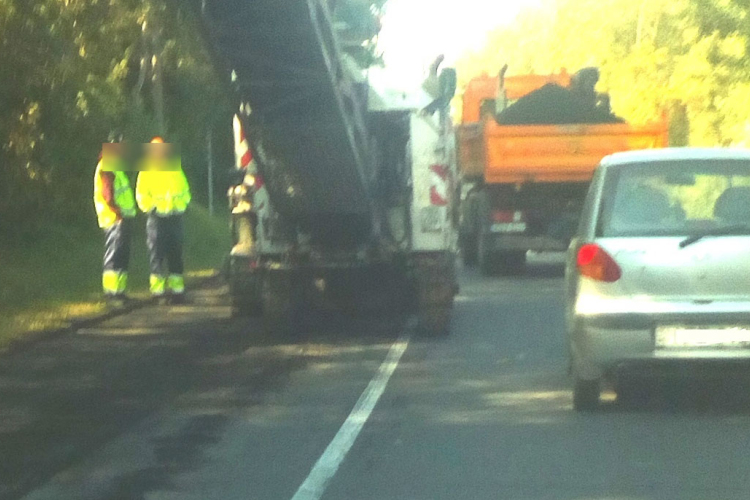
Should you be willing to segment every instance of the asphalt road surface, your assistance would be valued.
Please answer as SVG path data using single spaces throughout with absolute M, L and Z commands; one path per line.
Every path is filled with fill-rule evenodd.
M 412 335 L 409 318 L 315 318 L 293 339 L 280 340 L 268 335 L 253 320 L 230 320 L 223 289 L 215 286 L 192 293 L 190 306 L 147 308 L 101 325 L 0 357 L 0 498 L 39 500 L 171 499 L 190 500 L 360 500 L 560 499 L 565 500 L 679 499 L 746 499 L 750 497 L 750 406 L 748 385 L 737 381 L 706 384 L 659 384 L 628 405 L 608 393 L 600 413 L 579 415 L 572 412 L 564 345 L 561 267 L 537 261 L 523 277 L 489 279 L 465 270 L 451 337 L 432 341 Z

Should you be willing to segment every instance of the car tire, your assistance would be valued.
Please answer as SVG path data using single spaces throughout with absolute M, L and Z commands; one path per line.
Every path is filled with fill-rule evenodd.
M 573 390 L 573 407 L 576 412 L 595 412 L 599 405 L 600 395 L 600 380 L 584 380 L 576 378 Z
M 636 407 L 640 407 L 647 406 L 650 400 L 652 395 L 649 389 L 649 384 L 647 380 L 636 378 L 624 380 L 617 380 L 615 384 L 615 391 L 618 404 L 625 406 Z

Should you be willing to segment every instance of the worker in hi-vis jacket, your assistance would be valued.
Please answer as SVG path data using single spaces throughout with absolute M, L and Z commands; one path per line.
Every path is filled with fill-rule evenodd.
M 136 198 L 138 206 L 147 216 L 147 240 L 150 262 L 150 290 L 153 297 L 168 297 L 172 303 L 184 303 L 185 286 L 184 281 L 183 246 L 183 215 L 191 200 L 191 193 L 178 156 L 171 151 L 171 146 L 167 144 L 159 137 L 155 137 L 146 147 L 145 155 L 141 165 L 136 187 Z
M 105 233 L 105 243 L 103 263 L 102 286 L 106 298 L 112 300 L 127 300 L 126 294 L 131 243 L 136 206 L 133 191 L 122 160 L 121 144 L 104 144 L 94 175 L 94 203 L 99 225 Z

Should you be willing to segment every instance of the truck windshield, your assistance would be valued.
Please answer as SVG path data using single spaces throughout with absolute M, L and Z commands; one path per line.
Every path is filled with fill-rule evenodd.
M 611 168 L 605 181 L 597 233 L 603 237 L 640 236 L 679 236 L 688 237 L 698 234 L 723 234 L 722 229 L 750 223 L 750 161 L 740 160 L 687 160 L 670 162 L 642 163 Z M 725 234 L 738 234 L 735 230 Z

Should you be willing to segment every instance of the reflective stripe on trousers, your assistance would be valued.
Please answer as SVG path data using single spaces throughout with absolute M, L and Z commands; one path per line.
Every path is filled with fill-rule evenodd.
M 147 242 L 149 251 L 151 278 L 151 289 L 152 295 L 163 295 L 168 291 L 175 294 L 184 294 L 184 280 L 183 276 L 184 268 L 182 255 L 183 251 L 183 218 L 181 214 L 165 216 L 160 216 L 153 212 L 148 215 L 147 224 Z
M 150 291 L 152 296 L 161 296 L 165 295 L 167 278 L 161 275 L 151 274 L 149 282 L 150 286 Z
M 150 273 L 158 276 L 179 275 L 184 274 L 183 261 L 183 216 L 179 214 L 167 216 L 160 216 L 153 212 L 148 215 L 146 228 L 147 232 L 147 243 L 149 251 L 150 267 Z
M 106 295 L 120 295 L 125 293 L 127 288 L 128 276 L 127 271 L 104 271 L 102 277 L 102 284 L 103 290 Z
M 127 272 L 129 265 L 133 223 L 133 218 L 125 218 L 116 222 L 104 230 L 105 234 L 105 246 L 103 260 L 103 270 L 102 283 L 104 294 L 115 294 L 124 293 L 127 287 Z
M 185 291 L 184 277 L 180 274 L 170 274 L 167 279 L 167 288 L 170 293 L 175 294 L 183 294 Z

